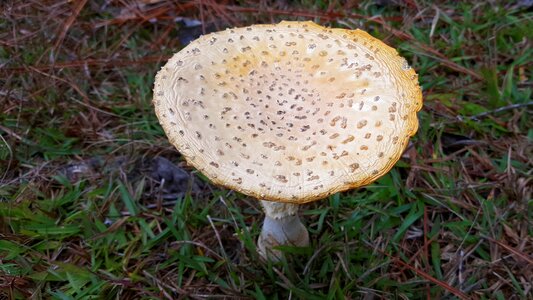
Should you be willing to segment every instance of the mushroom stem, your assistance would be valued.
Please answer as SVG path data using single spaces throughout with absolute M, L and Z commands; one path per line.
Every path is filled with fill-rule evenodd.
M 297 214 L 299 205 L 295 204 L 283 203 L 267 201 L 261 201 L 266 216 L 263 224 L 262 231 L 258 239 L 258 250 L 263 257 L 275 260 L 280 260 L 282 253 L 280 251 L 272 248 L 280 245 L 296 246 L 301 247 L 309 245 L 309 235 L 307 230 L 300 220 Z

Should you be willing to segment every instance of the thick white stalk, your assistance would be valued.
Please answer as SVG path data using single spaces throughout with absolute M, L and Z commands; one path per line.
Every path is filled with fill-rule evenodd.
M 307 230 L 300 220 L 297 214 L 299 205 L 267 201 L 261 201 L 266 216 L 263 224 L 262 231 L 258 240 L 258 250 L 263 257 L 277 260 L 281 258 L 281 251 L 272 248 L 281 245 L 299 246 L 300 247 L 309 245 L 309 235 Z

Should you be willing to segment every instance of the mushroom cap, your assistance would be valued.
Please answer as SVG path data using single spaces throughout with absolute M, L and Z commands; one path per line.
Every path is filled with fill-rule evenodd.
M 231 29 L 202 36 L 174 55 L 156 76 L 153 101 L 158 118 L 171 143 L 179 150 L 188 162 L 215 183 L 263 200 L 296 203 L 304 203 L 320 199 L 334 193 L 369 184 L 390 170 L 400 157 L 410 138 L 418 129 L 417 113 L 422 107 L 422 96 L 416 73 L 395 50 L 362 30 L 330 29 L 308 22 L 284 22 L 272 25 L 258 25 Z

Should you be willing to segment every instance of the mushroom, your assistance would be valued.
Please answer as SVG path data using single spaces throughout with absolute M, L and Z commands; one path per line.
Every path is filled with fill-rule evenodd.
M 315 201 L 336 193 L 369 184 L 390 170 L 400 157 L 410 138 L 418 129 L 417 111 L 422 107 L 422 96 L 416 73 L 395 50 L 362 30 L 353 30 L 325 28 L 312 22 L 284 22 L 272 25 L 255 25 L 212 33 L 199 38 L 174 55 L 156 76 L 153 102 L 157 116 L 169 140 L 182 154 L 188 162 L 215 183 L 261 200 L 266 216 L 258 242 L 259 251 L 264 256 L 278 259 L 282 253 L 274 247 L 278 245 L 306 246 L 309 242 L 308 232 L 297 216 L 299 204 Z

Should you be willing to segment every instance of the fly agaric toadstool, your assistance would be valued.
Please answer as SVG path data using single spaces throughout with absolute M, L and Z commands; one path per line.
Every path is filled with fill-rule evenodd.
M 298 205 L 323 198 L 335 193 L 369 184 L 390 170 L 400 157 L 410 138 L 418 129 L 417 111 L 422 107 L 422 96 L 416 73 L 395 50 L 363 31 L 325 28 L 312 22 L 284 22 L 272 25 L 256 25 L 217 32 L 202 36 L 174 55 L 156 76 L 153 101 L 158 118 L 171 143 L 179 150 L 188 162 L 215 183 L 261 200 L 266 216 L 258 242 L 260 252 L 264 256 L 270 253 L 275 258 L 280 258 L 280 251 L 272 248 L 278 245 L 306 246 L 309 242 L 308 232 L 297 216 Z

